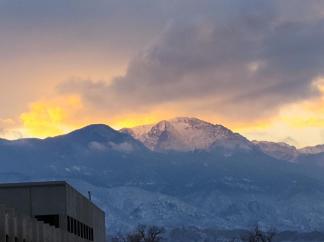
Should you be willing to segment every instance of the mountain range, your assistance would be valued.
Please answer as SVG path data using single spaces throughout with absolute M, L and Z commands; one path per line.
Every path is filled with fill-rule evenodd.
M 286 230 L 307 232 L 317 230 L 324 230 L 324 145 L 299 149 L 287 144 L 262 141 L 251 141 L 221 125 L 216 125 L 194 118 L 181 117 L 151 125 L 115 130 L 105 125 L 100 124 L 88 126 L 65 135 L 43 139 L 0 140 L 0 182 L 47 180 L 66 180 L 83 192 L 92 191 L 94 201 L 106 211 L 108 230 L 110 234 L 129 231 L 139 224 L 152 224 L 166 227 L 171 230 L 182 228 L 194 230 L 225 230 L 246 229 L 258 223 L 267 228 L 274 227 L 279 230 Z
M 302 155 L 314 155 L 324 153 L 324 145 L 320 145 L 298 149 L 295 147 L 286 143 L 280 142 L 258 141 L 250 141 L 241 135 L 233 132 L 229 129 L 221 125 L 213 124 L 194 118 L 181 117 L 173 119 L 161 121 L 156 124 L 140 126 L 132 128 L 126 128 L 119 130 L 130 135 L 144 144 L 150 150 L 159 152 L 174 151 L 178 151 L 183 152 L 199 150 L 210 150 L 218 146 L 224 149 L 235 151 L 239 149 L 248 151 L 254 148 L 258 148 L 264 153 L 272 157 L 280 160 L 295 161 Z

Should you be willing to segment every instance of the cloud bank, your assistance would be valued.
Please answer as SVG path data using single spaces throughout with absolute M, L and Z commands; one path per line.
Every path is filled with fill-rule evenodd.
M 72 92 L 79 93 L 86 102 L 99 109 L 110 110 L 111 115 L 136 109 L 142 111 L 153 109 L 157 106 L 170 103 L 181 103 L 184 109 L 205 112 L 216 113 L 233 118 L 256 118 L 271 114 L 283 105 L 319 95 L 319 90 L 312 84 L 316 78 L 324 75 L 324 18 L 321 11 L 317 12 L 313 8 L 317 4 L 318 9 L 324 9 L 322 4 L 314 0 L 311 9 L 303 2 L 299 2 L 299 7 L 304 6 L 300 11 L 299 17 L 289 13 L 289 7 L 293 8 L 293 1 L 285 1 L 286 5 L 275 1 L 215 1 L 201 1 L 195 12 L 194 5 L 189 1 L 183 12 L 169 21 L 164 30 L 154 43 L 143 50 L 130 61 L 126 74 L 111 81 L 81 80 L 67 81 L 59 86 L 60 92 Z

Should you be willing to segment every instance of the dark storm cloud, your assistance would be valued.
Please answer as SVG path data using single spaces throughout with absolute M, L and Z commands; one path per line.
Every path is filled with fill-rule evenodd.
M 50 56 L 52 52 L 71 52 L 75 50 L 87 52 L 102 52 L 106 59 L 112 56 L 121 56 L 129 58 L 129 55 L 136 51 L 157 34 L 164 23 L 166 17 L 166 11 L 164 4 L 146 0 L 138 0 L 134 1 L 126 0 L 57 0 L 53 1 L 49 0 L 0 0 L 0 28 L 1 36 L 0 49 L 2 56 L 0 59 L 8 57 L 13 58 L 17 58 L 22 55 L 40 53 Z
M 176 16 L 169 21 L 165 30 L 156 41 L 131 60 L 126 75 L 113 80 L 109 83 L 101 81 L 70 81 L 60 85 L 60 90 L 66 92 L 78 92 L 88 101 L 98 108 L 103 108 L 117 112 L 131 110 L 135 108 L 150 108 L 165 103 L 183 103 L 185 109 L 192 108 L 185 105 L 186 102 L 196 103 L 194 108 L 234 116 L 246 117 L 263 115 L 274 111 L 282 105 L 307 98 L 319 94 L 312 84 L 314 79 L 322 75 L 324 70 L 324 21 L 322 14 L 323 4 L 317 1 L 306 2 L 311 5 L 316 5 L 318 11 L 308 7 L 302 1 L 296 3 L 305 6 L 304 12 L 300 12 L 300 19 L 289 15 L 289 5 L 273 1 L 204 1 L 195 4 L 191 1 L 176 1 L 175 6 L 183 10 L 178 12 Z M 284 1 L 293 4 L 295 1 Z

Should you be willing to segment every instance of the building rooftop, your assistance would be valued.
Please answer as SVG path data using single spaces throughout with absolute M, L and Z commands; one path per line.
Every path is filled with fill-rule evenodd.
M 92 205 L 103 212 L 104 212 L 101 208 L 97 206 L 94 202 L 89 200 L 89 198 L 76 189 L 68 183 L 65 181 L 38 181 L 36 182 L 20 182 L 4 183 L 0 183 L 0 189 L 3 188 L 18 188 L 37 187 L 43 187 L 58 186 L 62 186 L 69 187 L 69 189 L 71 189 L 82 197 L 90 201 Z
M 68 234 L 68 236 L 77 236 L 75 241 L 82 241 L 105 242 L 105 212 L 97 206 L 89 199 L 65 181 L 41 181 L 39 182 L 28 182 L 8 183 L 0 184 L 0 203 L 12 209 L 20 216 L 27 216 L 49 225 L 56 229 L 60 229 Z M 72 239 L 67 240 L 72 242 Z M 0 235 L 1 238 L 1 230 Z
M 66 185 L 70 186 L 67 182 L 63 181 L 48 181 L 44 182 L 26 182 L 8 183 L 0 183 L 0 188 L 4 188 L 8 187 L 12 188 L 13 187 L 26 187 L 43 186 L 55 186 L 59 185 L 68 186 Z

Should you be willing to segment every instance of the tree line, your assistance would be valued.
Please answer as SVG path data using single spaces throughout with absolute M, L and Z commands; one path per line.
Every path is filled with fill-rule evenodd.
M 165 235 L 166 231 L 163 227 L 154 226 L 150 226 L 140 225 L 132 232 L 125 235 L 119 235 L 112 238 L 112 242 L 166 242 L 168 241 Z M 275 237 L 277 233 L 273 230 L 266 231 L 262 230 L 257 224 L 254 228 L 238 238 L 234 238 L 229 240 L 225 240 L 224 242 L 273 242 Z

